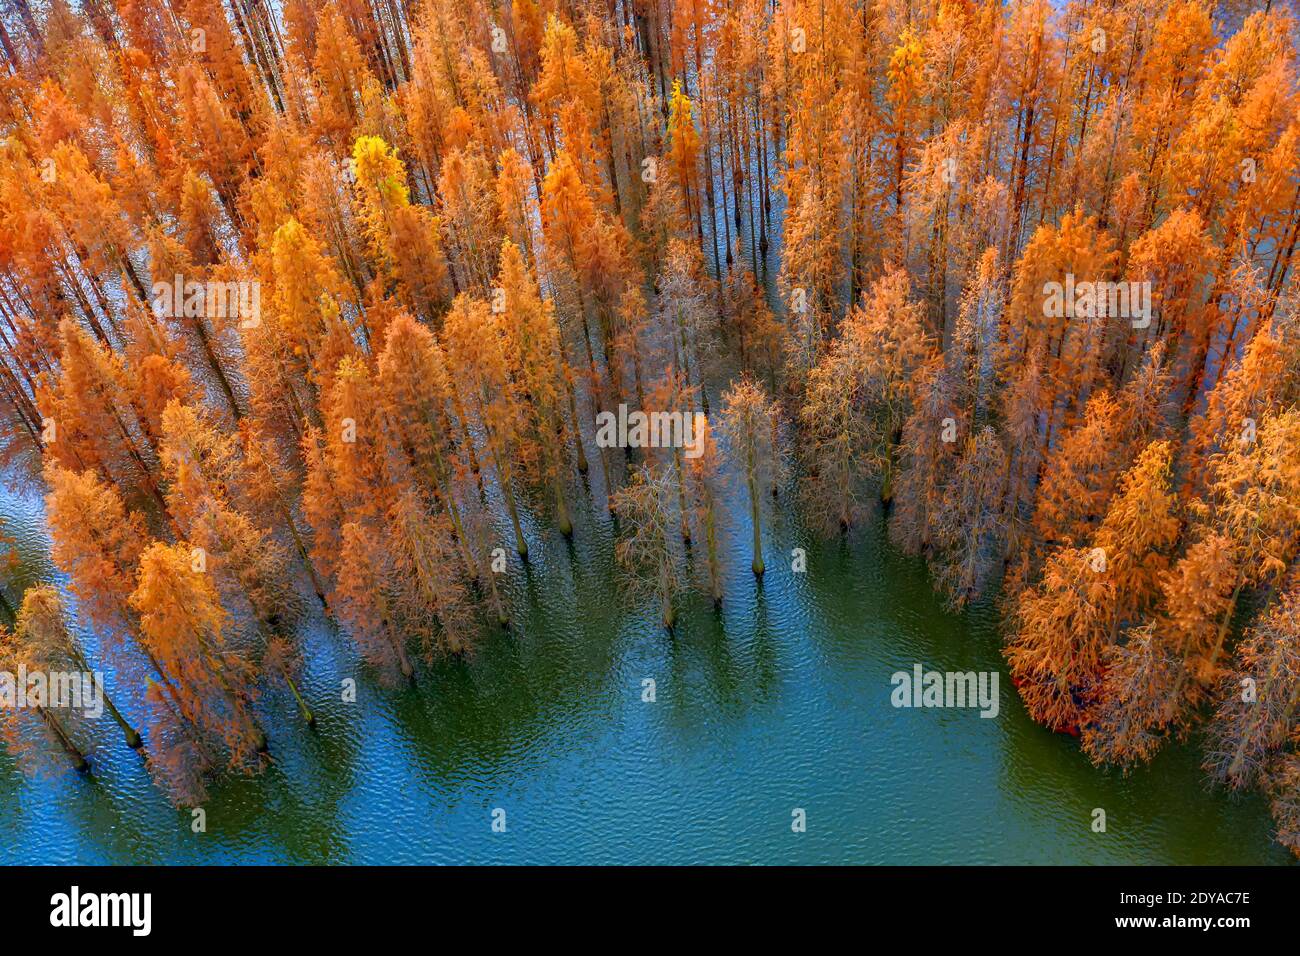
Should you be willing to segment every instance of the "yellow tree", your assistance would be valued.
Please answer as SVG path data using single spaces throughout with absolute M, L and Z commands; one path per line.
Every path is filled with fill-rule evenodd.
M 684 92 L 680 80 L 674 80 L 669 102 L 669 114 L 667 134 L 669 143 L 668 162 L 671 173 L 687 204 L 687 214 L 695 217 L 697 230 L 702 230 L 702 218 L 700 190 L 700 138 L 694 124 L 691 101 Z
M 431 321 L 445 296 L 447 266 L 439 232 L 440 223 L 427 207 L 412 205 L 406 183 L 406 168 L 393 149 L 379 136 L 361 136 L 355 141 L 351 157 L 361 221 L 371 254 L 381 273 L 397 286 L 407 307 Z

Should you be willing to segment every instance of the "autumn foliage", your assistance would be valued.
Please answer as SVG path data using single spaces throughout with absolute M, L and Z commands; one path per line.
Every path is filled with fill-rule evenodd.
M 614 527 L 622 593 L 674 632 L 696 590 L 726 614 L 728 569 L 749 563 L 754 588 L 787 569 L 772 541 L 786 513 L 846 542 L 879 519 L 898 548 L 923 557 L 950 608 L 992 601 L 1004 612 L 1007 668 L 1035 721 L 1076 735 L 1093 761 L 1132 767 L 1199 723 L 1209 728 L 1205 768 L 1218 782 L 1267 792 L 1285 844 L 1300 852 L 1300 723 L 1295 656 L 1300 580 L 1300 339 L 1294 254 L 1300 235 L 1300 134 L 1296 20 L 1282 5 L 1202 0 L 1011 0 L 484 3 L 480 0 L 254 5 L 144 0 L 76 5 L 56 0 L 0 12 L 0 462 L 13 485 L 42 488 L 52 549 L 67 592 L 0 593 L 5 661 L 85 656 L 67 620 L 93 627 L 153 772 L 177 802 L 195 802 L 222 772 L 255 772 L 266 763 L 280 706 L 314 721 L 303 679 L 315 614 L 327 615 L 382 680 L 414 680 L 436 658 L 472 654 L 485 629 L 511 626 L 510 587 L 601 521 Z M 604 442 L 596 420 L 632 408 L 691 422 L 692 443 Z M 89 753 L 84 729 L 54 714 L 5 729 L 16 753 Z

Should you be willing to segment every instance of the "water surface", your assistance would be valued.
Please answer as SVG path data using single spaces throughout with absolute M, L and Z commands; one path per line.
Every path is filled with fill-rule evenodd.
M 0 862 L 9 863 L 1060 863 L 1286 863 L 1290 855 L 1273 843 L 1266 805 L 1258 796 L 1235 798 L 1207 788 L 1193 747 L 1174 747 L 1128 777 L 1093 769 L 1072 740 L 1031 724 L 1006 678 L 992 606 L 948 614 L 928 584 L 923 564 L 894 552 L 877 524 L 845 542 L 820 543 L 787 520 L 770 529 L 762 587 L 750 574 L 744 509 L 729 514 L 723 544 L 731 559 L 721 614 L 698 595 L 685 599 L 676 635 L 663 633 L 652 608 L 627 604 L 610 558 L 612 528 L 601 507 L 579 510 L 574 546 L 538 524 L 527 528 L 534 560 L 507 575 L 515 628 L 486 635 L 472 661 L 446 660 L 424 670 L 417 688 L 383 688 L 357 664 L 345 638 L 323 621 L 311 629 L 305 692 L 320 721 L 316 732 L 300 725 L 290 700 L 277 693 L 263 699 L 275 763 L 260 777 L 221 783 L 206 804 L 207 833 L 191 833 L 189 812 L 172 808 L 105 718 L 91 775 L 28 779 L 0 752 Z M 999 670 L 1001 714 L 983 720 L 975 709 L 894 709 L 889 676 L 917 662 L 938 670 Z M 25 578 L 57 578 L 48 562 L 38 499 L 7 496 L 4 509 L 22 544 Z M 808 573 L 789 571 L 793 547 L 807 548 Z M 358 678 L 358 703 L 342 703 L 341 681 Z M 792 809 L 807 811 L 807 833 L 791 832 Z M 1107 811 L 1107 833 L 1091 832 L 1092 811 Z M 643 679 L 656 681 L 656 703 L 642 702 Z M 505 810 L 506 833 L 492 832 L 492 811 Z

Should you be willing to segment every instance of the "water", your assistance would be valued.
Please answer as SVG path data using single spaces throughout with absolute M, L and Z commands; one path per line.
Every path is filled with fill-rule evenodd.
M 445 661 L 423 672 L 418 688 L 386 689 L 359 669 L 345 639 L 323 621 L 312 630 L 305 693 L 320 722 L 314 733 L 297 722 L 291 700 L 274 693 L 263 700 L 275 763 L 259 777 L 222 783 L 206 803 L 207 833 L 192 833 L 190 812 L 171 808 L 105 718 L 92 775 L 29 780 L 0 752 L 0 863 L 1203 863 L 1284 863 L 1263 800 L 1207 791 L 1193 747 L 1173 747 L 1127 778 L 1092 768 L 1072 740 L 1032 725 L 1005 675 L 992 608 L 947 614 L 929 587 L 922 564 L 892 551 L 878 524 L 846 542 L 819 543 L 789 521 L 769 530 L 766 577 L 760 590 L 750 572 L 744 509 L 727 516 L 727 600 L 720 616 L 703 597 L 686 599 L 675 638 L 657 628 L 655 610 L 618 603 L 608 518 L 590 506 L 578 509 L 575 546 L 535 524 L 526 529 L 535 554 L 530 572 L 512 566 L 509 587 L 516 628 L 486 637 L 472 661 Z M 940 670 L 999 670 L 1001 714 L 985 720 L 975 710 L 893 709 L 889 675 L 916 662 Z M 22 543 L 24 578 L 51 578 L 38 501 L 11 497 L 0 501 Z M 807 548 L 808 574 L 790 573 L 790 548 Z M 358 678 L 358 703 L 343 704 L 339 687 L 346 676 Z M 1107 812 L 1108 833 L 1091 832 L 1092 810 Z M 807 812 L 807 833 L 790 831 L 795 807 Z M 642 703 L 642 679 L 656 680 L 657 702 Z M 505 810 L 506 833 L 492 832 L 492 810 Z

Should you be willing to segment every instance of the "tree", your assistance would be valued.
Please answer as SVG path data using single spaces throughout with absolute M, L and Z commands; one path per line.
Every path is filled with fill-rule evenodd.
M 1003 550 L 1002 510 L 1007 459 L 1005 450 L 991 427 L 987 426 L 969 440 L 939 501 L 933 542 L 938 556 L 931 562 L 937 585 L 947 593 L 951 605 L 960 608 L 969 600 L 983 594 L 993 581 Z
M 198 801 L 203 793 L 201 778 L 194 769 L 206 767 L 218 747 L 226 753 L 225 766 L 248 773 L 256 769 L 267 743 L 251 709 L 255 693 L 252 665 L 226 645 L 225 633 L 229 622 L 210 576 L 197 569 L 196 557 L 189 545 L 154 543 L 141 556 L 139 582 L 129 601 L 139 616 L 141 641 L 169 675 L 174 695 L 169 695 L 152 685 L 148 697 L 151 704 L 150 767 L 179 802 Z
M 1213 778 L 1239 789 L 1265 783 L 1274 763 L 1294 734 L 1296 708 L 1300 701 L 1300 592 L 1293 588 L 1285 594 L 1254 624 L 1235 651 L 1235 666 L 1220 685 L 1216 710 L 1209 727 L 1211 741 L 1206 750 L 1205 765 Z
M 1044 542 L 1076 546 L 1088 540 L 1102 519 L 1121 475 L 1126 448 L 1122 442 L 1118 404 L 1110 392 L 1100 392 L 1089 400 L 1081 424 L 1066 433 L 1044 462 L 1042 481 L 1033 520 L 1034 525 Z
M 692 210 L 698 226 L 702 221 L 700 189 L 699 185 L 700 139 L 693 120 L 691 100 L 686 96 L 679 80 L 674 80 L 669 102 L 668 136 L 669 146 L 668 160 L 671 172 L 686 201 L 689 215 Z
M 516 550 L 522 558 L 527 559 L 528 545 L 524 538 L 513 485 L 516 460 L 521 453 L 530 450 L 521 447 L 523 411 L 515 383 L 511 381 L 501 333 L 487 303 L 461 294 L 444 320 L 443 335 L 453 376 L 461 384 L 460 391 L 467 410 L 471 410 L 485 432 L 487 449 L 495 467 L 498 483 L 514 533 Z
M 1189 483 L 1196 492 L 1203 492 L 1210 458 L 1248 435 L 1265 413 L 1279 406 L 1285 391 L 1281 386 L 1286 374 L 1286 340 L 1282 327 L 1270 325 L 1261 328 L 1246 346 L 1241 358 L 1209 393 L 1204 411 L 1191 420 L 1186 454 Z
M 1177 540 L 1180 528 L 1177 500 L 1172 487 L 1172 447 L 1167 441 L 1156 441 L 1147 446 L 1120 480 L 1120 485 L 1094 538 L 1094 546 L 1105 554 L 1107 571 L 1116 586 L 1116 614 L 1111 633 L 1113 640 L 1122 622 L 1133 620 L 1148 610 L 1158 596 L 1160 582 L 1169 564 L 1169 554 Z
M 66 468 L 99 467 L 115 481 L 129 487 L 143 487 L 165 513 L 165 505 L 157 479 L 157 462 L 131 396 L 129 374 L 121 357 L 95 341 L 79 326 L 67 317 L 59 325 L 62 348 L 62 374 L 56 390 L 46 391 L 41 400 L 46 409 L 46 418 L 55 425 L 49 451 Z
M 407 307 L 432 321 L 445 295 L 444 288 L 447 281 L 447 265 L 439 232 L 440 222 L 426 207 L 413 205 L 410 200 L 405 166 L 386 142 L 378 136 L 360 136 L 354 143 L 351 156 L 361 221 L 371 254 L 385 276 L 398 287 Z
M 565 480 L 568 437 L 571 431 L 579 445 L 581 441 L 568 370 L 562 357 L 561 334 L 550 300 L 543 300 L 517 246 L 508 240 L 502 243 L 499 279 L 504 295 L 505 310 L 500 322 L 507 354 L 517 362 L 517 379 L 528 399 L 532 430 L 540 454 L 545 479 L 551 490 L 556 523 L 562 534 L 571 538 L 572 530 Z M 567 403 L 572 424 L 564 418 L 563 403 Z
M 89 681 L 90 687 L 82 686 L 83 694 L 102 695 L 106 709 L 120 728 L 129 747 L 137 749 L 144 745 L 141 736 L 127 721 L 100 682 L 102 678 L 92 668 L 78 639 L 64 622 L 64 611 L 57 590 L 47 585 L 39 585 L 28 589 L 24 596 L 17 619 L 16 636 L 33 659 L 39 662 L 47 673 L 60 670 L 73 670 Z
M 709 410 L 707 395 L 704 389 L 706 372 L 716 349 L 716 314 L 709 301 L 709 281 L 704 273 L 703 259 L 696 248 L 682 240 L 675 239 L 669 243 L 664 270 L 657 279 L 659 320 L 669 341 L 672 366 L 681 370 L 686 386 L 698 386 L 703 411 L 707 414 Z
M 690 510 L 690 521 L 703 533 L 691 536 L 703 539 L 705 547 L 705 569 L 709 593 L 716 608 L 721 606 L 723 596 L 721 575 L 722 567 L 718 530 L 721 509 L 719 500 L 720 456 L 712 430 L 706 418 L 700 418 L 696 426 L 699 431 L 695 437 L 700 450 L 697 456 L 686 459 L 686 496 Z
M 441 199 L 440 224 L 447 237 L 446 244 L 456 277 L 456 287 L 463 292 L 486 296 L 490 291 L 493 267 L 503 236 L 494 195 L 493 180 L 486 159 L 478 153 L 455 150 L 444 160 L 437 190 Z
M 57 746 L 78 772 L 87 772 L 91 768 L 68 726 L 69 714 L 50 707 L 45 703 L 36 703 L 30 708 L 6 707 L 0 717 L 0 729 L 3 733 L 7 749 L 20 761 L 20 765 L 34 773 L 49 766 L 51 761 L 51 751 Z M 6 674 L 22 674 L 42 671 L 36 650 L 0 624 L 0 666 Z M 40 722 L 26 718 L 33 713 Z
M 296 511 L 294 493 L 299 490 L 297 477 L 282 451 L 272 444 L 260 420 L 247 418 L 240 422 L 239 439 L 241 455 L 246 478 L 242 488 L 248 509 L 269 527 L 277 526 L 288 534 L 316 593 L 321 602 L 325 602 L 325 588 L 311 557 L 305 534 Z
M 339 584 L 331 605 L 368 662 L 389 676 L 396 669 L 408 680 L 414 679 L 414 672 L 404 641 L 399 635 L 400 622 L 394 619 L 390 594 L 394 572 L 390 554 L 376 535 L 360 522 L 353 521 L 343 525 L 340 559 Z
M 1087 703 L 1101 675 L 1103 655 L 1108 644 L 1115 599 L 1115 586 L 1107 573 L 1098 570 L 1094 555 L 1088 549 L 1066 546 L 1053 553 L 1045 564 L 1040 585 L 1021 593 L 1015 611 L 1015 632 L 1005 651 L 1013 682 L 1018 687 L 1031 718 L 1054 730 L 1076 731 L 1086 717 Z
M 670 631 L 675 627 L 677 612 L 673 601 L 681 586 L 681 578 L 670 542 L 676 522 L 677 485 L 670 471 L 662 466 L 644 465 L 634 471 L 629 482 L 612 496 L 611 507 L 627 524 L 627 531 L 616 547 L 616 558 L 626 574 L 633 595 L 652 595 L 658 600 L 662 624 Z
M 107 638 L 121 640 L 134 625 L 128 599 L 135 588 L 135 573 L 141 555 L 150 541 L 139 512 L 127 513 L 121 498 L 113 486 L 102 481 L 90 469 L 79 474 L 52 463 L 46 470 L 46 481 L 50 491 L 46 498 L 46 510 L 52 541 L 52 556 L 56 565 L 69 576 L 71 589 L 91 623 Z
M 471 647 L 470 627 L 471 621 L 463 587 L 458 576 L 446 572 L 453 562 L 454 553 L 448 520 L 429 513 L 415 489 L 405 488 L 397 493 L 388 511 L 385 546 L 391 549 L 395 578 L 395 604 L 401 620 L 403 639 L 418 638 L 426 658 L 431 658 L 436 646 L 456 654 L 464 652 Z
M 536 171 L 514 148 L 507 148 L 498 156 L 497 163 L 496 195 L 499 215 L 507 240 L 521 251 L 526 264 L 533 265 L 536 261 L 530 186 Z
M 740 471 L 748 491 L 753 542 L 752 569 L 756 577 L 762 578 L 765 568 L 762 552 L 762 489 L 775 485 L 774 476 L 780 468 L 779 450 L 775 443 L 777 432 L 777 408 L 759 384 L 751 378 L 744 377 L 737 382 L 724 394 L 721 415 L 722 429 L 727 438 L 729 455 Z
M 873 419 L 860 339 L 846 335 L 834 342 L 808 376 L 804 400 L 798 412 L 804 432 L 809 473 L 803 485 L 816 521 L 824 528 L 837 528 L 842 531 L 858 521 L 869 501 L 866 483 L 878 470 L 876 452 L 879 442 Z
M 824 525 L 845 528 L 857 520 L 866 500 L 864 482 L 879 477 L 881 500 L 892 501 L 895 461 L 903 427 L 911 411 L 915 373 L 929 357 L 932 343 L 925 329 L 922 308 L 909 298 L 907 274 L 896 268 L 872 284 L 845 320 L 841 333 L 812 371 L 800 415 L 808 431 L 807 456 L 817 470 L 810 494 Z
M 301 611 L 287 568 L 287 555 L 267 530 L 258 526 L 231 500 L 233 492 L 243 484 L 244 464 L 239 458 L 234 436 L 220 434 L 210 421 L 190 407 L 173 402 L 164 413 L 162 454 L 170 483 L 169 502 L 192 547 L 201 549 L 203 566 L 214 577 L 226 607 L 236 603 L 246 609 L 261 645 L 282 651 Z M 308 725 L 315 719 L 301 696 L 291 671 L 279 668 Z M 282 663 L 288 660 L 282 652 L 273 656 Z
M 1226 639 L 1233 611 L 1245 586 L 1275 582 L 1287 570 L 1300 548 L 1300 460 L 1294 452 L 1300 439 L 1300 411 L 1292 410 L 1267 417 L 1260 427 L 1257 442 L 1244 441 L 1211 460 L 1210 498 L 1207 517 L 1219 534 L 1226 538 L 1237 570 L 1227 607 L 1217 622 L 1212 643 L 1208 646 L 1194 644 L 1184 650 L 1198 656 L 1196 671 L 1204 683 L 1218 677 L 1218 661 Z
M 958 435 L 970 426 L 961 406 L 962 382 L 942 356 L 936 356 L 915 372 L 913 382 L 916 398 L 914 407 L 903 426 L 900 440 L 899 473 L 889 525 L 890 539 L 908 553 L 919 554 L 930 549 L 937 530 L 937 522 L 945 503 L 955 465 L 966 442 L 958 443 Z M 996 480 L 977 492 L 980 500 L 1000 484 Z M 961 516 L 954 513 L 951 518 L 961 522 Z M 830 388 L 829 380 L 823 387 Z
M 437 495 L 450 520 L 452 529 L 463 549 L 466 538 L 461 505 L 455 492 L 454 482 L 459 460 L 463 455 L 455 436 L 452 417 L 453 393 L 446 365 L 446 357 L 434 334 L 406 313 L 400 313 L 389 325 L 385 346 L 378 363 L 378 385 L 390 455 L 404 457 L 408 467 L 425 487 Z M 466 554 L 467 569 L 473 574 L 475 562 Z
M 1103 661 L 1103 678 L 1096 690 L 1082 734 L 1082 748 L 1096 764 L 1116 764 L 1125 769 L 1150 760 L 1172 733 L 1186 726 L 1187 715 L 1175 691 L 1179 683 L 1182 665 L 1161 622 L 1154 619 L 1129 630 L 1122 641 L 1107 648 Z

